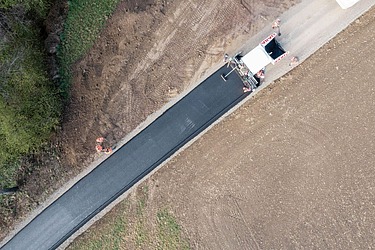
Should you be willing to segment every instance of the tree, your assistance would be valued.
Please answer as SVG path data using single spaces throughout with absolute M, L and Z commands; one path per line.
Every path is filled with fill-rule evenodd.
M 22 156 L 40 150 L 45 142 L 50 138 L 52 132 L 59 124 L 60 114 L 62 105 L 59 90 L 48 77 L 42 30 L 41 26 L 45 17 L 51 0 L 0 0 L 0 117 L 0 136 L 2 143 L 0 150 L 0 177 L 7 176 L 9 178 L 1 178 L 0 186 L 5 186 L 13 182 L 14 175 L 5 173 L 15 173 L 18 167 L 14 163 Z

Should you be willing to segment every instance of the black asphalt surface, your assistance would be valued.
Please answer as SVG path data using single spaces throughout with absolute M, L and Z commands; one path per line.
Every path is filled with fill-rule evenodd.
M 103 162 L 66 192 L 58 199 L 44 210 L 16 235 L 1 248 L 4 249 L 33 249 L 37 250 L 48 249 L 55 249 L 84 224 L 156 167 L 175 152 L 187 142 L 198 134 L 246 96 L 242 90 L 243 84 L 234 71 L 225 83 L 219 75 L 228 73 L 231 69 L 224 66 L 204 81 L 137 135 L 111 155 Z

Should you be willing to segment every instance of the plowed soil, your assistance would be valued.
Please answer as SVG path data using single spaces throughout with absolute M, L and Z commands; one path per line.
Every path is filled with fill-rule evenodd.
M 375 112 L 374 64 L 369 56 L 375 45 L 374 24 L 375 8 L 369 12 L 303 64 L 277 82 L 214 128 L 155 175 L 148 183 L 152 196 L 150 200 L 151 206 L 163 207 L 168 203 L 181 222 L 195 249 L 298 249 L 304 248 L 329 249 L 362 249 L 375 247 L 375 213 L 374 164 Z
M 261 92 L 200 138 L 147 180 L 138 190 L 147 190 L 147 218 L 155 218 L 157 210 L 168 207 L 183 228 L 183 234 L 193 249 L 371 249 L 375 247 L 375 190 L 374 185 L 375 109 L 374 65 L 372 55 L 375 51 L 375 7 L 368 12 L 302 64 Z M 95 237 L 99 232 L 106 233 L 101 225 L 102 221 L 81 238 Z M 123 249 L 136 249 L 135 242 L 124 236 Z M 128 201 L 136 212 L 138 192 L 134 192 Z M 121 213 L 123 208 L 119 207 L 114 210 L 129 218 L 137 217 L 137 212 Z M 116 213 L 111 213 L 104 221 L 116 218 Z M 127 231 L 138 230 L 130 222 Z M 153 249 L 149 244 L 141 249 Z M 146 226 L 153 230 L 153 224 Z

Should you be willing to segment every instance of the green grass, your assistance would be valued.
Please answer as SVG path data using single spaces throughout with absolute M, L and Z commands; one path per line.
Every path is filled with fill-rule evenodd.
M 120 0 L 71 0 L 69 3 L 69 9 L 62 36 L 61 37 L 62 42 L 58 51 L 61 69 L 61 74 L 63 79 L 62 88 L 63 93 L 67 93 L 71 83 L 71 68 L 74 63 L 84 56 L 94 43 L 103 27 L 108 17 L 112 14 Z
M 158 237 L 159 242 L 158 249 L 164 250 L 165 249 L 171 250 L 176 249 L 190 249 L 188 242 L 183 239 L 181 235 L 181 228 L 174 217 L 169 213 L 167 209 L 163 209 L 157 213 L 158 229 L 159 230 Z
M 140 187 L 140 192 L 139 197 L 137 202 L 136 213 L 136 217 L 137 219 L 135 225 L 135 242 L 137 246 L 140 250 L 145 243 L 146 245 L 150 238 L 146 225 L 145 210 L 147 207 L 148 187 L 147 185 Z
M 68 249 L 82 250 L 95 249 L 154 249 L 171 250 L 180 249 L 178 250 L 190 249 L 188 241 L 183 238 L 182 229 L 173 215 L 166 209 L 162 209 L 157 212 L 156 217 L 150 217 L 148 210 L 148 186 L 143 186 L 137 194 L 137 199 L 135 203 L 131 203 L 127 200 L 123 201 L 117 205 L 114 211 L 104 217 L 101 224 L 89 230 L 71 244 Z
M 112 218 L 103 225 L 97 229 L 97 232 L 93 231 L 90 233 L 90 237 L 85 239 L 83 244 L 79 244 L 81 241 L 75 242 L 70 246 L 71 249 L 90 250 L 107 250 L 105 249 L 111 250 L 120 249 L 123 243 L 122 239 L 126 232 L 127 227 L 127 223 L 126 218 L 121 217 L 117 218 Z

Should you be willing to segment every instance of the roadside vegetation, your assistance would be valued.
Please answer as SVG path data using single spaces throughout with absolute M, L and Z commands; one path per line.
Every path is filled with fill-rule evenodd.
M 149 192 L 147 186 L 138 187 L 136 200 L 127 199 L 121 202 L 111 211 L 79 237 L 67 248 L 71 250 L 128 249 L 149 249 L 172 250 L 186 250 L 190 249 L 188 241 L 184 238 L 181 227 L 169 209 L 165 207 L 159 210 L 154 214 L 149 214 L 150 209 L 147 202 Z
M 69 101 L 69 91 L 71 79 L 71 68 L 77 60 L 83 57 L 92 46 L 108 17 L 114 10 L 119 0 L 82 0 L 60 1 L 64 4 L 68 4 L 68 11 L 64 25 L 64 30 L 60 35 L 60 43 L 57 49 L 60 78 L 58 84 L 50 79 L 47 55 L 44 42 L 47 36 L 45 26 L 51 26 L 55 24 L 46 22 L 51 7 L 59 1 L 55 0 L 1 0 L 0 5 L 0 135 L 2 141 L 0 152 L 0 227 L 4 233 L 16 216 L 22 216 L 15 208 L 21 204 L 31 204 L 22 199 L 30 199 L 37 205 L 41 191 L 36 189 L 35 194 L 30 189 L 25 194 L 22 188 L 22 183 L 38 166 L 38 161 L 43 161 L 44 157 L 48 157 L 51 145 L 51 139 L 54 133 L 61 125 L 61 116 L 64 104 Z M 22 167 L 27 160 L 27 168 Z
M 19 166 L 19 161 L 21 156 L 38 151 L 49 138 L 52 132 L 58 125 L 61 112 L 61 103 L 58 91 L 49 79 L 46 68 L 43 41 L 43 33 L 42 24 L 47 14 L 50 4 L 50 0 L 32 0 L 28 1 L 16 0 L 5 0 L 0 3 L 0 118 L 0 135 L 2 142 L 0 149 L 0 187 L 7 187 L 16 185 L 16 178 L 15 174 Z
M 16 185 L 16 178 L 15 174 L 18 168 L 18 162 L 21 156 L 38 152 L 49 139 L 53 130 L 58 127 L 62 108 L 62 97 L 67 98 L 71 79 L 71 67 L 78 60 L 91 48 L 105 21 L 114 10 L 119 0 L 102 1 L 98 0 L 75 0 L 69 1 L 69 11 L 65 24 L 58 53 L 62 83 L 58 89 L 48 77 L 47 71 L 45 50 L 43 46 L 43 25 L 53 0 L 5 0 L 0 2 L 0 94 L 0 135 L 3 141 L 0 150 L 0 187 Z
M 158 249 L 190 249 L 188 242 L 182 239 L 181 232 L 181 227 L 177 222 L 175 217 L 165 208 L 162 210 L 157 212 L 157 216 L 158 230 Z
M 71 82 L 71 66 L 84 55 L 85 55 L 92 46 L 94 42 L 97 38 L 108 16 L 112 14 L 120 0 L 73 0 L 68 2 L 69 4 L 69 12 L 64 27 L 64 32 L 61 37 L 62 43 L 58 52 L 60 64 L 60 73 L 62 77 L 62 84 L 61 86 L 63 93 L 67 93 Z

